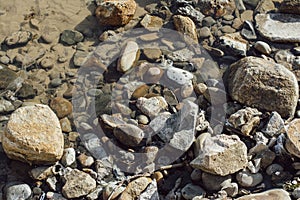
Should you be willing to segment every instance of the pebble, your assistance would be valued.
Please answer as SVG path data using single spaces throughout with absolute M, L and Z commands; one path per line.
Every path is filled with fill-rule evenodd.
M 10 61 L 9 57 L 5 56 L 1 56 L 0 58 L 0 62 L 4 64 L 9 64 L 10 62 Z
M 157 183 L 154 179 L 147 187 L 145 191 L 142 193 L 141 194 L 138 199 L 139 200 L 159 199 L 158 189 L 157 187 Z
M 275 111 L 273 112 L 272 112 L 268 121 L 265 126 L 262 130 L 262 132 L 266 134 L 271 137 L 276 136 L 286 131 L 284 125 L 285 127 L 284 121 L 279 114 Z
M 230 175 L 222 176 L 214 175 L 209 173 L 203 172 L 202 174 L 202 178 L 203 184 L 206 189 L 210 191 L 216 191 L 220 190 L 225 183 L 231 183 L 231 179 L 232 179 Z
M 85 60 L 89 54 L 89 53 L 85 51 L 77 50 L 74 54 L 73 59 L 74 65 L 78 67 L 82 66 L 83 65 Z
M 160 112 L 166 109 L 168 105 L 166 101 L 163 97 L 159 96 L 155 97 L 153 97 L 146 99 L 148 98 L 141 97 L 137 99 L 136 105 L 139 110 L 146 115 L 146 116 L 151 117 L 157 116 Z
M 41 37 L 43 40 L 45 42 L 49 44 L 54 43 L 59 40 L 58 39 L 60 34 L 60 33 L 57 27 L 55 26 L 50 25 L 46 25 L 42 28 L 41 33 Z
M 268 190 L 260 193 L 246 195 L 238 198 L 235 200 L 257 200 L 261 199 L 268 200 L 272 200 L 276 199 L 277 200 L 291 200 L 290 196 L 288 192 L 282 189 L 270 189 L 272 190 Z
M 144 75 L 143 78 L 146 83 L 156 83 L 160 80 L 163 75 L 164 71 L 161 68 L 153 66 L 154 67 L 150 67 Z
M 269 45 L 266 43 L 262 41 L 258 41 L 254 44 L 254 48 L 258 51 L 266 55 L 270 55 L 270 54 L 272 51 Z
M 49 69 L 53 68 L 54 64 L 55 64 L 54 55 L 50 54 L 48 54 L 44 56 L 40 62 L 40 66 L 44 69 Z
M 115 137 L 123 144 L 130 147 L 135 147 L 139 145 L 143 139 L 144 137 L 144 133 L 141 129 L 134 125 L 128 124 L 124 124 L 122 125 L 118 125 L 113 131 Z
M 62 159 L 61 157 L 61 162 L 65 167 L 70 166 L 76 161 L 76 153 L 74 148 L 66 148 L 65 150 L 64 148 Z
M 67 132 L 67 133 L 72 131 L 71 123 L 70 122 L 68 118 L 66 117 L 61 119 L 60 118 L 60 122 L 61 128 L 63 132 Z
M 230 96 L 235 100 L 246 105 L 270 111 L 277 111 L 284 119 L 294 115 L 299 95 L 298 92 L 298 85 L 297 80 L 294 74 L 282 65 L 256 57 L 246 57 L 231 65 L 229 69 L 228 86 Z M 260 90 L 255 90 L 252 88 L 260 88 Z M 260 102 L 256 100 L 260 98 Z
M 142 50 L 144 51 L 143 52 L 146 57 L 151 63 L 152 60 L 152 62 L 157 60 L 161 58 L 162 54 L 162 51 L 160 49 L 156 48 L 146 48 Z
M 224 33 L 234 33 L 237 31 L 235 29 L 228 25 L 223 26 L 221 27 L 221 31 Z
M 141 25 L 145 28 L 149 30 L 156 30 L 160 29 L 163 25 L 163 19 L 159 17 L 150 15 L 148 14 L 146 14 L 142 20 L 140 22 Z
M 203 17 L 202 25 L 208 27 L 209 27 L 213 26 L 216 22 L 216 21 L 213 17 L 209 16 L 204 18 Z
M 197 196 L 197 197 L 201 196 L 199 197 L 204 197 L 206 195 L 206 191 L 202 188 L 200 186 L 189 183 L 189 184 L 186 185 L 182 188 L 181 193 L 184 199 L 185 198 L 187 200 L 191 200 L 195 197 Z
M 72 103 L 66 99 L 61 97 L 55 97 L 55 98 L 51 100 L 50 105 L 51 109 L 55 112 L 58 117 L 59 118 L 63 118 L 67 116 L 72 113 Z
M 149 120 L 147 116 L 143 115 L 138 115 L 137 118 L 139 124 L 142 124 L 147 125 L 149 122 Z
M 252 23 L 253 19 L 253 10 L 245 10 L 241 15 L 241 19 L 243 22 L 246 21 L 251 21 Z
M 11 102 L 4 99 L 0 99 L 0 113 L 3 114 L 11 112 L 15 110 L 15 109 L 12 103 Z
M 19 108 L 13 112 L 7 124 L 7 127 L 2 139 L 2 143 L 4 150 L 9 158 L 23 161 L 32 164 L 32 163 L 41 164 L 43 163 L 48 164 L 54 163 L 60 159 L 63 153 L 64 140 L 61 128 L 58 119 L 52 110 L 46 105 L 36 104 L 37 105 L 23 107 Z
M 189 84 L 193 78 L 193 74 L 185 70 L 174 67 L 169 67 L 165 72 L 166 77 L 171 81 L 171 83 L 175 84 L 176 87 L 176 84 L 181 86 Z
M 174 16 L 173 17 L 173 22 L 176 30 L 178 31 L 184 35 L 188 37 L 196 42 L 198 42 L 197 32 L 196 31 L 196 27 L 193 21 L 188 17 L 180 15 L 176 15 Z
M 65 44 L 70 45 L 74 45 L 78 43 L 79 42 L 83 41 L 84 37 L 80 32 L 73 30 L 65 30 L 61 33 L 60 40 Z
M 287 1 L 282 1 L 279 8 L 279 11 L 282 13 L 299 14 L 300 14 L 300 3 L 299 1 L 291 0 L 285 0 Z
M 221 44 L 220 42 L 220 44 L 222 48 L 227 54 L 231 55 L 246 56 L 248 48 L 248 42 L 241 37 L 240 33 L 233 33 L 231 34 L 227 34 L 223 36 L 220 37 Z
M 93 191 L 96 187 L 96 181 L 88 174 L 77 169 L 74 169 L 72 170 L 64 176 L 64 178 L 66 181 L 64 187 L 63 185 L 62 192 L 63 196 L 70 199 L 77 198 L 84 196 L 88 194 Z
M 27 31 L 16 31 L 18 32 L 14 32 L 9 36 L 5 39 L 5 43 L 9 46 L 14 46 L 25 45 L 31 40 L 32 36 L 31 32 Z
M 7 186 L 6 185 L 5 192 L 5 196 L 6 200 L 12 200 L 21 199 L 25 199 L 23 200 L 29 199 L 32 193 L 30 186 L 24 183 L 19 183 L 21 184 L 11 184 Z
M 94 163 L 94 158 L 92 156 L 88 156 L 84 154 L 80 154 L 77 158 L 80 163 L 83 167 L 89 167 L 93 165 Z
M 245 21 L 243 25 L 243 30 L 242 28 L 241 34 L 242 36 L 249 40 L 253 40 L 257 39 L 257 36 L 252 22 L 250 21 Z
M 200 38 L 207 38 L 211 36 L 212 35 L 210 29 L 207 27 L 203 27 L 199 29 L 199 35 L 198 33 L 199 37 Z
M 225 191 L 229 197 L 233 197 L 237 196 L 239 191 L 239 187 L 237 183 L 233 183 L 225 182 L 226 183 L 222 184 L 222 186 L 221 190 Z
M 123 49 L 121 53 L 121 55 L 118 61 L 118 65 L 117 67 L 118 71 L 123 72 L 123 73 L 126 72 L 132 68 L 137 60 L 139 59 L 140 52 L 139 47 L 137 43 L 133 41 L 128 41 L 130 42 L 127 42 Z
M 141 177 L 134 180 L 129 183 L 124 191 L 119 198 L 119 200 L 132 200 L 137 199 L 138 195 L 139 197 L 140 195 L 152 181 L 150 178 L 145 177 Z
M 261 173 L 257 173 L 253 174 L 251 172 L 244 170 L 245 171 L 238 172 L 236 176 L 236 178 L 239 184 L 243 187 L 253 187 L 257 185 L 263 181 L 263 177 Z
M 300 197 L 300 189 L 298 186 L 297 189 L 296 187 L 292 193 L 292 195 L 295 199 L 299 199 Z
M 205 17 L 199 10 L 194 8 L 192 5 L 187 4 L 184 6 L 180 6 L 176 11 L 176 13 L 181 14 L 179 15 L 187 16 L 193 20 L 193 21 L 197 23 L 201 23 L 204 17 Z
M 276 163 L 269 165 L 266 170 L 266 173 L 271 176 L 272 175 L 276 173 L 277 172 L 282 172 L 284 169 L 282 166 Z

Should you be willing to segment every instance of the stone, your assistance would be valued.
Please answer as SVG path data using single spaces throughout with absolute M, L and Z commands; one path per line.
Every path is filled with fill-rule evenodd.
M 60 159 L 63 153 L 64 140 L 61 128 L 58 119 L 52 110 L 47 105 L 35 104 L 37 105 L 28 106 L 19 108 L 12 113 L 8 122 L 2 139 L 2 143 L 4 150 L 9 158 L 18 160 L 32 164 L 50 164 L 54 163 Z
M 193 74 L 185 70 L 174 67 L 168 67 L 164 73 L 166 77 L 171 83 L 172 84 L 174 84 L 174 86 L 179 85 L 179 86 L 188 85 L 192 80 L 194 76 L 193 75 Z
M 226 26 L 223 26 L 219 29 L 224 33 L 229 33 L 227 34 L 231 33 L 235 33 L 237 31 L 235 29 L 228 25 L 224 25 Z
M 197 32 L 196 31 L 196 27 L 193 21 L 188 17 L 180 15 L 176 15 L 174 16 L 173 17 L 173 22 L 176 30 L 183 34 L 183 35 L 188 37 L 196 42 L 198 42 Z
M 15 109 L 12 103 L 11 102 L 4 99 L 0 99 L 0 113 L 3 114 L 11 112 L 15 110 Z
M 262 200 L 260 199 L 269 200 L 291 200 L 290 196 L 288 192 L 282 189 L 270 189 L 272 190 L 268 190 L 260 193 L 246 195 L 238 198 L 235 200 Z
M 60 38 L 60 40 L 64 43 L 68 45 L 74 45 L 78 43 L 79 42 L 83 41 L 84 37 L 80 32 L 73 30 L 64 30 L 61 35 Z
M 239 184 L 243 187 L 253 187 L 257 185 L 263 181 L 263 177 L 261 173 L 256 173 L 254 174 L 246 170 L 240 172 L 238 172 L 236 176 L 236 178 Z
M 77 50 L 74 55 L 73 58 L 74 65 L 78 67 L 82 66 L 84 63 L 84 62 L 89 54 L 89 53 L 85 51 Z
M 47 54 L 44 56 L 43 57 L 40 62 L 40 66 L 44 69 L 49 69 L 53 68 L 53 67 L 55 63 L 55 56 L 52 54 Z
M 208 27 L 209 27 L 213 26 L 216 22 L 216 21 L 213 17 L 209 16 L 208 16 L 204 18 L 203 17 L 202 25 Z
M 122 125 L 118 125 L 113 131 L 114 135 L 118 140 L 120 142 L 125 145 L 132 147 L 135 147 L 139 145 L 143 139 L 144 137 L 144 133 L 141 129 L 134 125 L 128 124 L 124 124 Z
M 297 189 L 296 187 L 292 193 L 292 195 L 295 199 L 299 199 L 300 197 L 300 187 L 297 187 Z
M 123 186 L 118 187 L 117 183 L 115 182 L 110 182 L 104 189 L 102 193 L 102 196 L 104 200 L 108 200 L 111 195 L 111 199 L 116 199 L 125 189 L 125 187 Z
M 260 122 L 260 118 L 259 116 L 263 114 L 257 110 L 258 109 L 248 107 L 244 109 L 242 109 L 233 114 L 229 117 L 228 122 L 236 129 L 240 130 L 243 135 L 246 136 L 250 136 L 250 134 L 254 128 L 258 126 Z
M 284 170 L 284 168 L 280 165 L 276 163 L 269 165 L 266 170 L 266 173 L 271 176 L 272 175 L 274 175 L 276 173 L 285 171 Z
M 154 200 L 159 199 L 158 189 L 157 187 L 157 183 L 154 179 L 148 186 L 144 192 L 139 196 L 138 200 Z
M 160 68 L 155 66 L 153 66 L 149 68 L 146 72 L 143 77 L 143 80 L 147 83 L 156 83 L 160 80 L 163 75 L 164 71 Z M 149 59 L 155 58 L 154 57 L 153 55 L 149 55 L 148 53 L 149 53 L 149 51 L 147 52 L 144 50 L 144 53 L 147 53 L 146 57 Z
M 68 148 L 64 149 L 63 155 L 61 159 L 61 162 L 65 167 L 70 166 L 76 161 L 76 153 L 74 148 Z
M 270 136 L 271 137 L 276 136 L 280 134 L 285 132 L 285 125 L 283 120 L 279 114 L 275 111 L 273 112 L 272 112 L 268 121 L 265 126 L 262 130 L 262 132 Z
M 174 51 L 171 53 L 167 55 L 167 58 L 173 61 L 174 62 L 189 62 L 191 60 L 195 53 L 187 48 L 185 48 L 178 50 Z
M 101 114 L 101 118 L 105 125 L 106 125 L 112 128 L 116 128 L 118 125 L 122 125 L 126 123 L 125 121 L 124 121 L 119 117 L 112 115 L 103 114 L 102 116 Z
M 2 68 L 0 65 L 0 90 L 7 89 L 12 89 L 10 88 L 6 88 L 10 86 L 11 86 L 18 77 L 17 73 L 7 68 Z
M 259 2 L 261 0 L 243 0 L 243 2 L 255 8 Z
M 199 37 L 200 38 L 208 38 L 212 35 L 210 29 L 207 27 L 203 27 L 199 29 L 199 35 L 198 33 Z
M 49 187 L 52 191 L 57 191 L 58 190 L 57 183 L 58 185 L 58 181 L 56 177 L 54 176 L 50 176 L 52 177 L 48 177 L 46 180 L 46 182 Z
M 80 154 L 77 158 L 80 163 L 83 167 L 90 167 L 94 162 L 94 158 L 92 156 L 88 156 L 84 154 Z
M 44 180 L 48 177 L 53 175 L 53 170 L 52 172 L 53 168 L 51 167 L 45 166 L 45 167 L 43 166 L 41 167 L 33 168 L 29 173 L 30 176 L 35 180 Z
M 146 57 L 149 61 L 155 61 L 161 58 L 162 55 L 162 51 L 160 49 L 156 48 L 145 48 L 144 50 L 143 48 L 143 52 Z
M 62 131 L 68 133 L 72 131 L 71 123 L 69 119 L 66 117 L 61 119 L 60 118 L 60 123 Z
M 41 37 L 44 42 L 49 44 L 52 43 L 56 42 L 58 39 L 60 35 L 60 33 L 57 27 L 52 25 L 46 25 L 42 28 L 41 33 Z
M 199 156 L 196 157 L 190 164 L 193 168 L 197 168 L 209 173 L 224 176 L 234 173 L 246 167 L 247 165 L 247 148 L 245 144 L 240 140 L 238 136 L 234 135 L 229 136 L 222 134 L 212 137 L 207 137 L 203 142 L 202 148 L 200 148 Z
M 113 26 L 121 26 L 127 24 L 133 17 L 135 13 L 136 9 L 137 6 L 135 1 L 133 0 L 125 0 L 119 1 L 107 0 L 103 0 L 98 6 L 95 12 L 95 14 L 100 24 L 104 25 Z
M 203 172 L 202 177 L 203 184 L 206 189 L 210 191 L 216 191 L 220 190 L 225 183 L 231 183 L 232 178 L 231 177 L 230 175 L 223 176 L 215 175 L 209 173 Z
M 241 19 L 243 22 L 246 21 L 251 21 L 252 23 L 253 19 L 253 10 L 245 10 L 241 15 Z
M 96 200 L 100 198 L 101 198 L 102 193 L 103 191 L 103 187 L 101 186 L 97 186 L 97 188 L 85 197 L 87 198 L 85 199 L 90 200 Z
M 147 125 L 149 122 L 149 120 L 147 116 L 145 115 L 138 115 L 136 119 L 137 119 L 139 124 L 142 124 Z
M 62 97 L 55 97 L 55 98 L 51 100 L 50 105 L 51 109 L 55 112 L 58 117 L 59 118 L 63 118 L 67 116 L 72 113 L 72 103 L 66 99 Z
M 6 200 L 8 200 L 25 199 L 23 200 L 29 199 L 32 193 L 30 186 L 24 183 L 19 183 L 21 184 L 14 184 L 7 186 L 6 186 L 5 190 L 5 194 Z
M 249 40 L 253 40 L 257 39 L 256 31 L 255 30 L 252 22 L 250 21 L 248 21 L 246 20 L 243 25 L 243 30 L 242 28 L 241 34 L 242 36 Z
M 188 4 L 184 6 L 180 6 L 177 10 L 176 8 L 176 13 L 184 16 L 188 16 L 190 18 L 195 22 L 197 23 L 201 23 L 204 17 L 205 17 L 200 11 L 196 9 L 191 5 Z
M 266 43 L 262 41 L 258 41 L 254 44 L 254 48 L 258 51 L 266 55 L 269 55 L 271 52 L 272 51 L 269 45 Z
M 25 45 L 31 40 L 32 36 L 31 32 L 27 31 L 18 31 L 13 33 L 5 39 L 5 43 L 9 46 L 16 46 Z
M 300 1 L 296 0 L 284 0 L 286 1 L 282 1 L 279 8 L 279 12 L 284 13 L 296 14 L 300 14 Z
M 156 116 L 162 111 L 166 109 L 167 109 L 168 105 L 166 101 L 163 97 L 159 96 L 155 97 L 152 97 L 147 99 L 147 98 L 142 97 L 138 98 L 137 103 L 136 101 L 136 106 L 138 107 L 141 112 L 150 117 L 152 117 Z
M 195 185 L 191 183 L 190 183 L 186 185 L 182 188 L 181 193 L 183 197 L 187 200 L 191 200 L 196 196 L 204 197 L 206 195 L 206 191 L 204 189 L 197 185 Z
M 96 187 L 96 181 L 88 174 L 77 169 L 74 169 L 72 170 L 64 176 L 65 181 L 66 181 L 64 186 L 62 188 L 62 192 L 63 196 L 69 199 L 78 198 L 86 195 L 93 191 Z
M 299 87 L 295 75 L 285 67 L 279 64 L 259 58 L 250 56 L 252 57 L 247 57 L 240 60 L 230 66 L 228 74 L 228 91 L 233 100 L 235 100 L 245 105 L 269 111 L 277 111 L 282 117 L 287 118 L 293 116 L 295 111 L 299 95 L 298 89 Z
M 261 0 L 257 5 L 257 7 L 255 9 L 256 13 L 268 13 L 272 11 L 275 11 L 276 9 L 274 2 L 275 3 L 273 0 Z
M 9 64 L 10 62 L 10 60 L 8 56 L 1 56 L 0 58 L 0 62 L 4 64 Z
M 273 42 L 290 42 L 294 43 L 296 42 L 300 42 L 300 35 L 298 34 L 300 31 L 300 15 L 287 14 L 277 13 L 269 13 L 267 14 L 257 14 L 255 17 L 256 24 L 257 26 L 256 28 L 261 35 L 269 40 Z
M 200 182 L 202 179 L 202 171 L 199 169 L 194 169 L 191 174 L 190 177 L 192 181 L 196 182 Z
M 289 123 L 286 129 L 286 133 L 287 139 L 286 137 L 285 147 L 289 153 L 290 153 L 295 156 L 299 158 L 300 156 L 300 137 L 298 133 L 299 133 L 300 123 L 300 119 L 295 119 Z
M 239 189 L 239 187 L 237 183 L 232 183 L 226 182 L 223 184 L 222 185 L 221 191 L 222 190 L 226 192 L 228 196 L 232 197 L 236 197 L 234 196 L 238 195 Z
M 150 15 L 148 14 L 146 14 L 142 20 L 140 22 L 141 25 L 145 28 L 149 30 L 159 30 L 163 25 L 163 19 L 159 17 Z
M 234 33 L 230 34 L 227 34 L 223 36 L 220 37 L 220 45 L 222 49 L 230 55 L 234 54 L 232 55 L 246 56 L 246 55 L 248 48 L 248 42 L 241 37 L 240 33 Z
M 140 195 L 147 187 L 152 181 L 150 178 L 144 177 L 140 177 L 130 182 L 127 186 L 125 190 L 121 195 L 119 198 L 119 200 L 132 200 L 137 199 Z
M 139 47 L 137 43 L 133 41 L 128 41 L 122 50 L 121 55 L 118 61 L 118 65 L 117 67 L 118 71 L 123 72 L 123 73 L 126 72 L 131 69 L 139 58 L 140 52 Z

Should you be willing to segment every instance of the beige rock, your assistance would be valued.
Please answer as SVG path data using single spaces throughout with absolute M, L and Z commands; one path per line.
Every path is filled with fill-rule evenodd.
M 173 20 L 176 30 L 180 32 L 184 35 L 189 37 L 195 41 L 196 42 L 198 42 L 197 31 L 196 32 L 196 27 L 193 21 L 188 17 L 179 15 L 175 15 L 173 18 Z
M 300 119 L 295 119 L 289 123 L 288 126 L 286 134 L 287 134 L 287 139 L 285 145 L 286 148 L 291 154 L 300 158 L 300 134 L 299 136 L 300 128 Z
M 72 113 L 72 103 L 66 99 L 61 97 L 57 97 L 53 99 L 52 100 L 50 104 L 51 109 L 54 110 L 54 111 L 59 118 L 63 118 Z
M 142 177 L 138 178 L 129 183 L 125 190 L 120 197 L 119 200 L 133 200 L 137 199 L 137 198 L 146 188 L 151 182 L 152 180 L 149 178 L 145 177 Z
M 46 105 L 36 104 L 37 105 L 22 107 L 13 112 L 7 124 L 7 126 L 2 139 L 2 144 L 5 151 L 9 158 L 18 160 L 26 162 L 30 164 L 47 164 L 54 163 L 60 159 L 63 153 L 64 140 L 60 124 L 58 119 L 52 110 Z
M 160 29 L 163 25 L 163 19 L 159 17 L 155 16 L 152 16 L 148 14 L 147 13 L 141 21 L 140 24 L 145 28 L 149 30 L 156 30 Z
M 297 79 L 294 74 L 282 65 L 260 58 L 254 57 L 246 57 L 231 65 L 229 69 L 228 82 L 228 91 L 232 98 L 233 99 L 248 106 L 269 111 L 277 111 L 282 117 L 287 118 L 293 116 L 295 111 L 299 95 Z
M 121 55 L 118 61 L 118 65 L 117 67 L 118 71 L 122 72 L 126 72 L 133 67 L 136 62 L 139 58 L 140 52 L 139 47 L 137 43 L 133 41 L 129 41 L 122 50 Z
M 96 16 L 98 19 L 100 24 L 105 25 L 115 26 L 119 26 L 127 24 L 133 17 L 136 10 L 136 4 L 134 0 L 118 0 L 120 1 L 112 0 L 104 0 L 97 8 L 95 12 Z
M 288 192 L 282 189 L 273 189 L 263 192 L 254 194 L 246 195 L 242 197 L 235 199 L 238 200 L 263 200 L 291 200 L 290 196 Z

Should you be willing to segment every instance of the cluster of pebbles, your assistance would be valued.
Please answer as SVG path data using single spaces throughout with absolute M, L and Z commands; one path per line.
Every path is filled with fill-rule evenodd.
M 256 199 L 277 200 L 300 199 L 300 118 L 299 94 L 300 66 L 300 49 L 297 45 L 300 41 L 300 1 L 290 0 L 237 0 L 233 1 L 177 0 L 148 3 L 131 0 L 115 1 L 87 1 L 88 6 L 93 9 L 93 18 L 98 21 L 97 27 L 83 30 L 65 30 L 60 33 L 56 28 L 40 32 L 38 19 L 33 15 L 25 17 L 22 29 L 7 36 L 1 41 L 0 62 L 0 189 L 0 199 L 13 200 L 76 199 L 131 200 L 184 199 L 188 200 L 229 199 L 248 200 Z

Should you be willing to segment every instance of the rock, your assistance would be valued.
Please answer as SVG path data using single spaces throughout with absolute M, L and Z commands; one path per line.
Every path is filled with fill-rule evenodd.
M 52 167 L 36 167 L 38 168 L 33 168 L 29 173 L 30 176 L 35 180 L 44 180 L 48 177 L 53 175 Z
M 63 132 L 67 132 L 68 133 L 72 131 L 71 123 L 67 117 L 60 119 L 60 122 L 61 128 Z
M 55 56 L 52 54 L 45 54 L 47 55 L 43 56 L 42 60 L 40 62 L 40 66 L 44 69 L 49 69 L 53 68 L 53 67 L 55 63 Z
M 252 23 L 253 19 L 253 10 L 248 10 L 244 11 L 241 15 L 241 19 L 243 22 L 246 21 L 251 21 Z
M 187 36 L 196 42 L 198 42 L 197 32 L 196 31 L 196 27 L 193 21 L 188 17 L 179 15 L 175 15 L 174 17 L 173 15 L 173 22 L 176 30 L 183 34 L 185 36 Z
M 11 112 L 15 110 L 15 109 L 12 103 L 11 102 L 4 99 L 0 99 L 0 113 L 3 114 Z
M 257 185 L 263 181 L 263 177 L 261 173 L 257 173 L 253 174 L 250 172 L 246 170 L 243 171 L 239 172 L 238 172 L 236 176 L 236 178 L 239 184 L 243 187 L 253 187 Z
M 168 67 L 166 71 L 165 70 L 165 75 L 167 79 L 172 83 L 170 84 L 174 84 L 174 86 L 178 85 L 183 86 L 183 85 L 187 85 L 191 82 L 193 78 L 193 74 L 185 70 L 174 67 Z
M 222 190 L 226 192 L 228 196 L 233 197 L 234 197 L 238 194 L 239 190 L 239 187 L 237 183 L 230 183 L 226 182 L 223 184 L 222 185 L 221 191 Z
M 276 173 L 285 171 L 284 170 L 284 168 L 280 165 L 276 163 L 269 165 L 266 170 L 266 173 L 271 176 L 272 175 L 274 175 Z
M 300 1 L 296 0 L 284 0 L 286 1 L 282 1 L 279 8 L 279 11 L 282 13 L 299 14 L 300 14 Z
M 23 200 L 29 199 L 32 193 L 30 186 L 24 183 L 22 184 L 14 184 L 7 186 L 6 185 L 5 192 L 6 200 L 14 200 L 25 199 Z
M 77 169 L 74 169 L 72 170 L 64 176 L 65 182 L 66 180 L 65 184 L 62 189 L 62 193 L 64 196 L 65 197 L 70 199 L 84 196 L 88 194 L 96 188 L 96 181 L 88 174 Z
M 26 162 L 30 164 L 49 164 L 54 163 L 60 159 L 63 153 L 64 140 L 62 132 L 60 126 L 59 121 L 53 111 L 46 105 L 36 104 L 37 105 L 23 107 L 19 108 L 15 111 L 11 115 L 2 139 L 2 143 L 4 150 L 9 158 L 19 160 Z
M 295 75 L 283 66 L 270 61 L 255 57 L 246 57 L 231 65 L 229 69 L 228 84 L 228 89 L 229 93 L 233 99 L 249 106 L 269 111 L 277 111 L 282 117 L 287 118 L 293 116 L 296 108 L 297 102 L 299 96 L 298 91 L 298 84 Z
M 297 157 L 300 157 L 300 137 L 298 133 L 299 133 L 300 123 L 300 119 L 295 119 L 289 123 L 287 128 L 286 131 L 287 138 L 286 139 L 285 148 L 286 148 L 288 152 Z
M 74 148 L 68 148 L 64 149 L 63 155 L 61 159 L 61 163 L 65 166 L 68 167 L 66 166 L 71 166 L 76 160 L 76 153 Z
M 241 35 L 247 39 L 249 40 L 253 40 L 257 39 L 257 36 L 252 22 L 250 21 L 245 21 L 243 27 L 242 32 L 241 30 Z
M 246 55 L 248 48 L 248 42 L 241 37 L 240 33 L 234 33 L 230 34 L 227 34 L 223 36 L 220 37 L 220 45 L 222 49 L 230 55 L 234 54 L 232 55 L 246 56 Z
M 121 26 L 127 24 L 133 17 L 137 6 L 134 0 L 112 1 L 114 0 L 103 0 L 98 6 L 95 12 L 96 16 L 99 21 L 99 23 L 103 25 L 116 26 Z
M 4 68 L 0 67 L 0 90 L 6 89 L 8 87 L 13 84 L 13 83 L 18 77 L 17 73 L 7 68 Z
M 247 148 L 245 144 L 241 141 L 238 136 L 234 135 L 229 136 L 222 134 L 212 137 L 208 137 L 204 140 L 202 148 L 200 149 L 199 156 L 194 159 L 190 164 L 192 167 L 200 169 L 206 172 L 218 175 L 225 176 L 234 173 L 247 166 Z
M 279 115 L 276 111 L 271 113 L 269 120 L 266 124 L 264 128 L 263 127 L 262 132 L 272 137 L 275 136 L 279 135 L 280 133 L 284 133 L 285 131 L 284 122 L 280 115 Z
M 64 30 L 61 35 L 60 38 L 60 40 L 64 43 L 68 45 L 73 45 L 78 43 L 79 42 L 83 41 L 84 37 L 80 32 L 73 30 Z
M 140 195 L 152 181 L 150 178 L 144 177 L 140 177 L 130 182 L 127 186 L 125 190 L 121 195 L 119 199 L 120 200 L 132 200 L 137 199 Z
M 271 52 L 272 51 L 269 45 L 266 43 L 262 41 L 258 41 L 254 44 L 254 48 L 258 51 L 264 54 L 269 55 Z
M 196 9 L 191 5 L 187 4 L 189 5 L 181 6 L 177 9 L 176 8 L 176 13 L 184 16 L 188 16 L 190 18 L 195 22 L 197 23 L 201 23 L 204 17 L 205 17 L 201 12 Z
M 243 0 L 243 2 L 255 8 L 259 2 L 261 0 Z
M 111 195 L 111 199 L 116 199 L 125 189 L 125 187 L 123 186 L 118 187 L 118 186 L 116 182 L 110 182 L 104 189 L 102 193 L 102 196 L 104 200 L 108 200 Z
M 149 30 L 156 30 L 160 29 L 163 25 L 163 19 L 159 17 L 150 15 L 148 14 L 146 14 L 142 20 L 140 22 L 141 25 L 145 28 Z
M 97 186 L 97 188 L 85 197 L 87 198 L 85 199 L 90 200 L 96 200 L 100 198 L 101 198 L 102 193 L 103 191 L 103 187 L 101 186 Z
M 191 174 L 190 176 L 192 181 L 196 182 L 200 182 L 202 179 L 202 171 L 198 169 L 194 169 Z
M 183 197 L 187 200 L 191 200 L 196 196 L 204 197 L 206 194 L 205 190 L 200 187 L 200 186 L 192 184 L 193 183 L 190 183 L 186 185 L 182 188 L 181 193 Z
M 136 119 L 137 119 L 139 124 L 142 124 L 147 125 L 149 122 L 149 120 L 147 116 L 145 115 L 138 115 Z
M 161 58 L 162 54 L 162 51 L 160 49 L 156 48 L 146 48 L 142 50 L 144 51 L 143 52 L 146 57 L 149 61 L 155 61 Z M 149 71 L 151 69 L 150 67 Z M 153 66 L 152 68 L 154 68 Z M 161 74 L 160 72 L 159 74 Z
M 237 31 L 235 29 L 228 25 L 224 25 L 226 26 L 222 26 L 220 30 L 224 33 L 234 33 Z
M 276 3 L 272 0 L 263 0 L 259 1 L 259 2 L 256 8 L 255 9 L 256 13 L 269 13 L 270 11 L 274 11 L 276 8 L 274 3 Z
M 42 29 L 41 34 L 41 38 L 42 38 L 44 42 L 48 43 L 48 44 L 56 42 L 58 40 L 60 33 L 56 26 L 49 25 L 45 25 Z
M 203 184 L 206 189 L 210 191 L 216 191 L 220 190 L 225 183 L 231 183 L 231 179 L 232 179 L 230 175 L 222 176 L 215 175 L 204 172 L 203 171 L 202 178 Z
M 264 192 L 254 194 L 246 195 L 242 197 L 235 199 L 238 200 L 259 200 L 263 199 L 266 200 L 291 200 L 290 196 L 288 192 L 282 189 L 272 189 Z
M 300 197 L 300 187 L 296 187 L 298 188 L 294 189 L 293 193 L 292 191 L 292 195 L 295 199 L 299 199 Z
M 157 185 L 156 181 L 155 180 L 150 183 L 152 184 L 149 184 L 145 191 L 139 196 L 138 200 L 154 200 L 159 199 L 159 197 Z
M 240 130 L 242 134 L 246 136 L 250 136 L 250 134 L 254 128 L 258 126 L 260 122 L 260 118 L 259 116 L 263 114 L 256 109 L 255 109 L 248 107 L 244 109 L 242 109 L 233 114 L 229 117 L 228 122 L 235 128 Z
M 83 167 L 90 167 L 94 162 L 94 158 L 92 156 L 88 156 L 84 154 L 80 154 L 77 158 L 80 163 Z
M 167 55 L 167 58 L 173 61 L 174 62 L 189 62 L 191 60 L 195 53 L 187 48 L 185 48 L 178 50 L 174 51 L 171 53 Z
M 85 60 L 89 54 L 89 53 L 84 51 L 78 50 L 77 50 L 74 55 L 73 57 L 73 61 L 75 66 L 79 67 L 83 65 Z
M 213 17 L 209 16 L 208 16 L 204 18 L 203 17 L 202 25 L 208 27 L 209 27 L 213 26 L 216 22 L 216 21 Z
M 20 89 L 17 93 L 18 97 L 23 98 L 21 99 L 28 98 L 34 98 L 36 95 L 36 91 L 33 87 L 32 85 L 25 83 L 23 83 L 21 88 Z
M 119 125 L 115 128 L 113 132 L 115 137 L 123 144 L 131 147 L 135 147 L 139 145 L 143 139 L 144 137 L 144 133 L 141 129 L 134 125 L 129 124 L 125 124 L 123 125 Z
M 136 104 L 137 108 L 143 113 L 148 116 L 151 117 L 157 116 L 160 112 L 166 109 L 167 109 L 168 105 L 166 101 L 163 97 L 159 96 L 155 97 L 147 98 L 142 97 L 138 98 Z
M 271 13 L 267 14 L 257 14 L 255 18 L 257 26 L 256 28 L 262 36 L 273 42 L 300 42 L 300 35 L 298 34 L 300 31 L 300 15 L 287 14 L 275 13 Z
M 212 35 L 210 29 L 207 27 L 204 27 L 200 28 L 199 32 L 198 36 L 199 34 L 199 38 L 208 38 Z
M 121 55 L 118 61 L 118 65 L 117 67 L 118 71 L 122 72 L 126 72 L 133 67 L 135 63 L 139 58 L 140 52 L 139 47 L 137 43 L 133 41 L 128 41 L 130 42 L 127 42 L 123 49 L 121 53 Z
M 0 62 L 4 64 L 9 64 L 10 62 L 10 60 L 8 56 L 1 56 L 0 58 Z
M 59 118 L 63 118 L 67 116 L 72 113 L 72 103 L 66 99 L 61 97 L 56 97 L 50 102 L 50 106 L 51 108 L 56 114 Z
M 31 32 L 27 31 L 18 31 L 13 33 L 5 39 L 5 43 L 9 46 L 16 46 L 25 45 L 31 40 L 32 36 Z
M 56 177 L 54 176 L 50 176 L 52 177 L 48 177 L 46 180 L 46 182 L 49 187 L 52 191 L 57 191 L 58 190 L 57 183 L 58 185 L 58 181 Z

